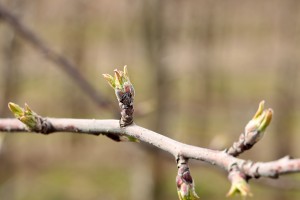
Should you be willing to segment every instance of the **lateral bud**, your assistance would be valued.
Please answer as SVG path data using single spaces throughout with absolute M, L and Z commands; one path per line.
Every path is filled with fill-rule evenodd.
M 247 179 L 244 173 L 243 173 L 236 167 L 229 172 L 228 179 L 229 179 L 231 183 L 231 187 L 229 191 L 226 196 L 228 197 L 238 194 L 244 197 L 251 196 L 252 196 L 252 194 L 250 190 L 250 187 L 247 181 Z
M 178 173 L 176 177 L 176 182 L 178 195 L 180 200 L 198 200 L 199 198 L 195 191 L 194 182 L 190 173 L 189 166 L 188 168 L 187 164 L 183 164 L 178 167 Z

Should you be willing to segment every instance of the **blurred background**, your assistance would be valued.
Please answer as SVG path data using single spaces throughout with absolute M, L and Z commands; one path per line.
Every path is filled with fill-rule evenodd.
M 12 12 L 50 48 L 72 62 L 83 77 L 91 84 L 103 103 L 91 98 L 92 94 L 81 89 L 81 82 L 53 62 L 37 48 L 33 48 L 30 41 L 21 37 L 19 33 L 1 17 L 0 22 L 0 118 L 12 117 L 7 108 L 7 103 L 11 101 L 22 105 L 26 102 L 41 116 L 74 118 L 119 119 L 118 108 L 113 91 L 102 77 L 103 73 L 112 73 L 115 68 L 122 69 L 124 65 L 128 65 L 130 76 L 136 90 L 135 107 L 135 122 L 139 125 L 188 144 L 222 150 L 232 144 L 237 138 L 255 112 L 260 101 L 266 99 L 266 106 L 275 109 L 274 118 L 263 139 L 250 151 L 243 154 L 241 158 L 259 161 L 270 161 L 289 155 L 300 158 L 300 98 L 299 94 L 300 52 L 300 1 L 294 0 L 239 1 L 235 0 L 224 1 L 136 0 L 113 1 L 109 0 L 0 0 L 1 4 Z M 117 143 L 105 137 L 63 133 L 46 136 L 35 134 L 1 134 L 0 169 L 0 199 L 19 200 L 83 200 L 105 199 L 110 200 L 154 200 L 177 199 L 175 180 L 177 172 L 175 160 L 168 154 L 144 144 L 126 143 Z M 191 160 L 190 167 L 200 199 L 224 199 L 230 185 L 226 173 L 213 166 Z M 300 199 L 300 175 L 287 175 L 278 180 L 259 179 L 250 182 L 255 199 Z

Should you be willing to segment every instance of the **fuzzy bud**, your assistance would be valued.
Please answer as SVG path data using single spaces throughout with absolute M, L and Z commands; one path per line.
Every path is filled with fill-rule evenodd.
M 245 175 L 239 171 L 231 171 L 228 177 L 231 182 L 231 187 L 228 193 L 227 192 L 227 197 L 232 196 L 236 194 L 239 194 L 244 197 L 248 196 L 252 196 L 252 193 L 251 193 L 249 184 L 247 183 Z
M 251 137 L 252 142 L 250 143 L 255 143 L 261 139 L 266 129 L 270 123 L 272 119 L 273 114 L 273 110 L 269 108 L 264 110 L 264 101 L 261 101 L 260 103 L 257 111 L 253 118 L 249 121 L 245 128 L 245 135 L 247 139 L 250 139 Z
M 178 195 L 180 200 L 198 200 L 199 198 L 195 191 L 193 179 L 192 179 L 189 168 L 188 169 L 187 165 L 183 165 L 179 167 L 178 172 L 176 179 L 177 189 Z
M 25 108 L 23 108 L 18 105 L 14 103 L 10 102 L 8 105 L 8 106 L 11 111 L 15 116 L 18 119 L 26 125 L 30 130 L 34 130 L 37 126 L 38 122 L 38 115 L 30 109 L 30 107 L 26 104 L 25 103 Z

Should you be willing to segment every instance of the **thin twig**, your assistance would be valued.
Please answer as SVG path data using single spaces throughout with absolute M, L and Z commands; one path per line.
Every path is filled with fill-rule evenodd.
M 85 93 L 100 107 L 111 107 L 111 101 L 110 101 L 100 94 L 100 92 L 95 89 L 81 74 L 78 70 L 74 63 L 67 59 L 61 54 L 57 53 L 43 42 L 41 38 L 31 30 L 22 23 L 15 15 L 1 4 L 0 5 L 0 17 L 12 27 L 22 38 L 28 42 L 45 56 L 46 58 L 54 63 L 62 69 L 67 75 L 71 77 L 74 81 L 82 90 Z

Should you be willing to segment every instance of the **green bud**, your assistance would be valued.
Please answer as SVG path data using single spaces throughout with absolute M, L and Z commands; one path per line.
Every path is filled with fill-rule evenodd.
M 139 143 L 140 142 L 137 138 L 130 136 L 123 135 L 121 136 L 120 137 L 120 141 L 131 142 L 138 142 Z
M 38 115 L 30 109 L 30 108 L 26 103 L 25 105 L 25 109 L 14 103 L 10 102 L 8 105 L 8 106 L 11 111 L 15 116 L 17 118 L 23 123 L 30 129 L 35 129 L 37 125 L 38 121 Z
M 114 72 L 114 77 L 108 74 L 103 74 L 104 78 L 107 80 L 111 87 L 115 89 L 118 99 L 120 99 L 120 96 L 125 93 L 130 93 L 133 98 L 135 94 L 135 92 L 133 86 L 130 81 L 128 72 L 127 67 L 125 64 L 123 71 L 122 71 L 115 69 Z
M 231 182 L 231 187 L 229 191 L 226 196 L 228 197 L 231 196 L 238 194 L 239 194 L 244 197 L 251 196 L 252 196 L 252 194 L 250 190 L 250 186 L 249 185 L 245 179 L 243 174 L 239 172 L 232 172 L 229 176 L 229 178 Z
M 253 137 L 253 141 L 257 142 L 258 141 L 262 138 L 264 133 L 266 129 L 270 123 L 272 119 L 273 114 L 273 110 L 269 108 L 264 110 L 264 101 L 261 101 L 259 105 L 258 109 L 254 116 L 248 123 L 245 128 L 245 133 L 246 137 Z
M 111 75 L 107 74 L 103 74 L 104 77 L 108 82 L 111 87 L 115 89 L 115 83 L 114 79 Z
M 14 114 L 16 118 L 18 118 L 22 116 L 24 112 L 23 108 L 22 108 L 18 105 L 14 103 L 10 102 L 8 105 L 8 107 L 13 114 Z
M 260 126 L 258 127 L 258 131 L 264 132 L 270 123 L 272 119 L 273 114 L 273 110 L 271 109 L 267 109 L 269 110 L 265 110 L 263 114 L 262 120 Z
M 258 110 L 256 112 L 253 118 L 253 119 L 257 118 L 263 113 L 265 101 L 263 99 L 259 104 Z

